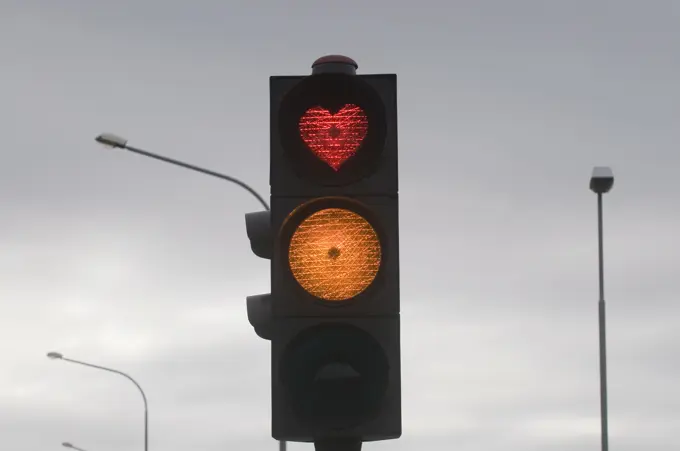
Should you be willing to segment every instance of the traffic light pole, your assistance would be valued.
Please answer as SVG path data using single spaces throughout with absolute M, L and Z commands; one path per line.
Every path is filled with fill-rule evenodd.
M 109 146 L 122 149 L 151 158 L 178 166 L 228 181 L 236 184 L 240 186 L 250 193 L 261 203 L 265 210 L 270 210 L 269 206 L 262 196 L 251 187 L 244 182 L 240 180 L 230 176 L 197 166 L 150 152 L 134 147 L 128 145 L 127 141 L 113 140 L 103 134 L 96 138 L 96 141 Z M 279 451 L 286 451 L 287 446 L 285 441 L 279 441 Z
M 361 451 L 362 447 L 362 443 L 361 439 L 351 438 L 333 438 L 331 439 L 322 439 L 314 441 L 315 451 Z

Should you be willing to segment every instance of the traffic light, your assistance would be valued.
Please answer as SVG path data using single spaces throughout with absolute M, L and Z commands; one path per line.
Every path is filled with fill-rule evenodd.
M 271 295 L 250 296 L 248 300 L 248 317 L 259 336 L 271 340 L 272 402 L 272 436 L 279 440 L 306 442 L 349 438 L 364 441 L 392 439 L 401 436 L 400 332 L 396 74 L 356 75 L 357 63 L 343 56 L 329 56 L 317 60 L 308 76 L 274 76 L 270 78 L 271 115 L 270 120 L 271 145 L 270 162 L 271 212 L 250 213 L 245 219 L 253 251 L 260 257 L 271 259 Z

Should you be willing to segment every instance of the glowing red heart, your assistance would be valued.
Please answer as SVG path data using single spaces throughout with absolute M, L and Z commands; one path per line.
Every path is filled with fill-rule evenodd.
M 307 110 L 300 119 L 299 126 L 301 138 L 315 155 L 330 166 L 333 170 L 338 171 L 341 165 L 356 154 L 368 131 L 368 119 L 365 113 L 359 106 L 348 104 L 334 114 L 321 107 L 313 107 Z

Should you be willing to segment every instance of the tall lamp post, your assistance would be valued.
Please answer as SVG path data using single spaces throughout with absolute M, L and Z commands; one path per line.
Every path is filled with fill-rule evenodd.
M 607 394 L 607 375 L 606 352 L 606 324 L 604 290 L 604 269 L 603 246 L 603 213 L 602 200 L 603 194 L 608 193 L 613 186 L 614 178 L 612 170 L 608 167 L 594 167 L 590 181 L 590 189 L 597 194 L 598 234 L 599 278 L 599 298 L 598 307 L 599 329 L 599 358 L 600 380 L 600 399 L 601 421 L 601 447 L 602 451 L 608 451 L 608 417 Z
M 261 195 L 246 183 L 240 180 L 230 176 L 200 167 L 143 150 L 129 145 L 127 139 L 121 137 L 117 135 L 108 133 L 104 133 L 96 136 L 95 141 L 106 146 L 119 149 L 127 150 L 131 152 L 181 167 L 228 181 L 240 186 L 254 196 L 267 211 L 270 207 Z M 286 441 L 279 441 L 279 451 L 286 451 Z
M 85 451 L 85 450 L 74 445 L 68 442 L 63 442 L 62 445 L 64 447 L 76 450 L 77 451 Z
M 60 360 L 110 372 L 118 374 L 130 380 L 137 388 L 141 394 L 144 404 L 144 451 L 148 451 L 148 405 L 146 395 L 141 387 L 132 377 L 127 374 L 117 370 L 80 361 L 64 357 L 63 354 L 56 352 L 48 352 L 47 357 L 51 359 Z M 72 444 L 66 442 L 61 445 L 76 449 Z

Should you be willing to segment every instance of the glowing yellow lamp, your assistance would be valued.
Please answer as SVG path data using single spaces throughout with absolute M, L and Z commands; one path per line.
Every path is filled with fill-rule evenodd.
M 339 208 L 327 208 L 314 213 L 302 221 L 295 231 L 290 242 L 288 256 L 291 271 L 298 283 L 310 294 L 325 301 L 343 301 L 353 298 L 370 286 L 379 271 L 381 260 L 381 246 L 376 231 L 366 219 L 351 210 Z

